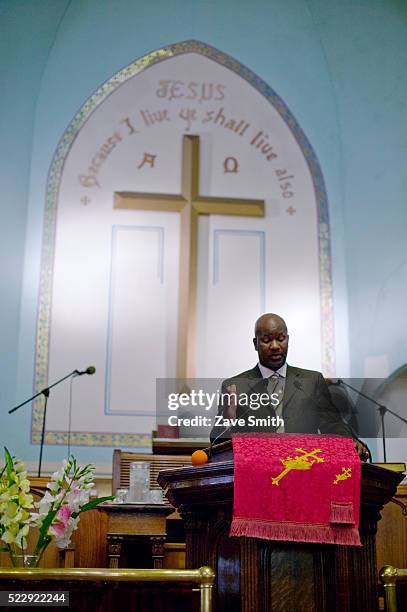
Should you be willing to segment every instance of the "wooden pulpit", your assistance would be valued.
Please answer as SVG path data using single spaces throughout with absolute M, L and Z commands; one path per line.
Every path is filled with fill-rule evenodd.
M 217 612 L 228 610 L 248 612 L 378 612 L 375 536 L 381 509 L 392 497 L 404 475 L 369 464 L 362 465 L 361 511 L 360 530 L 362 547 L 281 542 L 241 537 L 229 537 L 233 503 L 234 472 L 233 457 L 230 442 L 223 442 L 212 455 L 210 463 L 202 466 L 193 466 L 161 471 L 157 478 L 171 504 L 176 507 L 185 522 L 186 540 L 186 568 L 193 568 L 208 565 L 215 569 L 216 575 L 214 601 Z

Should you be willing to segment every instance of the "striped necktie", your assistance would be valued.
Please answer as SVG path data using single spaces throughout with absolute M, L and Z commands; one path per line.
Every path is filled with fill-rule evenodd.
M 285 379 L 276 372 L 274 372 L 269 378 L 267 388 L 270 395 L 272 394 L 277 395 L 279 402 L 277 406 L 273 406 L 275 415 L 282 418 L 283 410 L 283 398 L 285 383 Z M 276 430 L 277 433 L 284 433 L 284 426 L 280 425 Z

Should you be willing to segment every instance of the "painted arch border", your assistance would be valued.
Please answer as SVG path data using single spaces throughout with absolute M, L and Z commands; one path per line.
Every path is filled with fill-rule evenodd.
M 189 53 L 197 53 L 227 68 L 245 80 L 270 102 L 289 128 L 303 154 L 311 174 L 317 206 L 319 253 L 320 313 L 321 320 L 322 362 L 324 371 L 331 376 L 335 370 L 335 352 L 331 244 L 327 193 L 321 169 L 315 151 L 295 118 L 279 95 L 264 81 L 246 66 L 231 56 L 199 40 L 188 40 L 166 46 L 145 55 L 120 70 L 98 88 L 86 101 L 73 118 L 59 141 L 53 157 L 47 179 L 45 204 L 36 336 L 34 376 L 34 388 L 37 393 L 47 386 L 52 282 L 58 198 L 62 174 L 66 159 L 80 130 L 98 106 L 122 84 L 151 66 L 176 56 Z M 71 444 L 79 446 L 136 447 L 150 447 L 150 438 L 144 434 L 73 432 L 71 436 Z M 31 443 L 40 444 L 43 412 L 42 402 L 37 400 L 33 406 L 31 422 Z M 62 431 L 47 431 L 44 439 L 47 444 L 67 444 L 67 433 Z

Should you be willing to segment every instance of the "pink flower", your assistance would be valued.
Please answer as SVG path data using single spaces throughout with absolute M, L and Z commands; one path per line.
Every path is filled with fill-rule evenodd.
M 57 539 L 62 537 L 71 517 L 71 509 L 67 506 L 62 506 L 58 511 L 54 520 L 48 531 L 51 535 L 55 536 Z
M 58 539 L 61 538 L 64 534 L 65 527 L 62 523 L 56 522 L 51 525 L 48 530 L 48 533 Z
M 74 480 L 71 484 L 71 492 L 75 494 L 76 495 L 80 492 L 80 488 L 78 486 L 78 481 Z
M 56 517 L 57 521 L 63 524 L 64 528 L 65 528 L 71 516 L 71 509 L 67 506 L 62 506 L 57 513 Z

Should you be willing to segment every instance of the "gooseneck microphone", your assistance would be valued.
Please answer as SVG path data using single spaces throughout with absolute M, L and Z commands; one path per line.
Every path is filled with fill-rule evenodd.
M 77 376 L 80 376 L 85 374 L 90 375 L 91 375 L 95 374 L 96 370 L 97 369 L 93 366 L 88 366 L 87 369 L 83 371 L 75 370 L 74 374 Z
M 375 404 L 380 415 L 382 432 L 383 457 L 385 464 L 387 460 L 386 453 L 386 444 L 385 423 L 384 418 L 386 413 L 389 413 L 402 422 L 407 424 L 407 420 L 399 414 L 391 410 L 384 405 L 379 403 L 376 399 L 364 393 L 343 380 L 339 378 L 335 384 L 335 385 L 340 386 L 342 385 L 350 389 L 356 393 L 360 396 Z
M 366 451 L 360 458 L 365 461 L 367 460 L 371 460 L 371 454 L 369 449 L 364 442 L 360 440 L 353 428 L 348 422 L 346 425 L 352 435 L 353 439 L 357 441 L 363 445 Z M 316 401 L 311 396 L 304 388 L 300 381 L 294 379 L 294 386 L 298 389 L 302 391 L 310 400 Z M 321 402 L 315 402 L 320 406 L 321 406 Z M 332 405 L 336 408 L 332 401 L 332 398 L 331 401 Z M 341 419 L 345 424 L 345 422 L 341 417 Z

